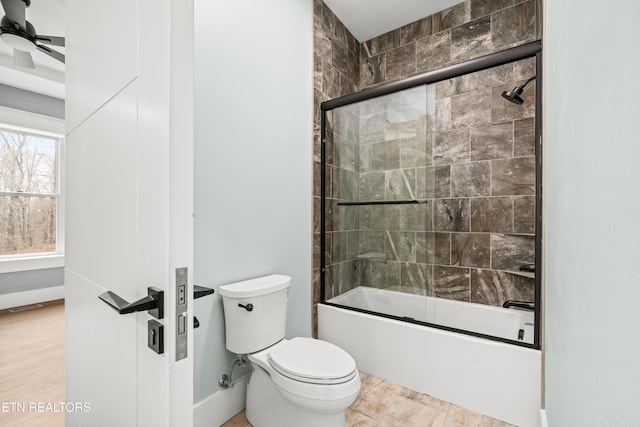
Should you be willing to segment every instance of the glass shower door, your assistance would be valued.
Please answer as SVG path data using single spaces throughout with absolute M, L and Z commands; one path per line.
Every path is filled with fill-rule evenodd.
M 329 109 L 325 114 L 325 252 L 324 301 L 359 310 L 505 340 L 534 345 L 536 286 L 535 272 L 520 270 L 536 263 L 536 198 L 538 169 L 536 159 L 536 57 L 529 57 L 493 67 L 425 84 Z M 521 90 L 516 103 L 508 95 L 527 83 L 526 90 Z
M 430 173 L 435 105 L 428 109 L 427 100 L 428 87 L 425 85 L 338 108 L 327 113 L 327 160 L 326 164 L 327 224 L 326 242 L 327 246 L 326 299 L 356 308 L 426 322 L 424 297 L 432 291 L 432 268 L 426 262 L 426 233 L 432 230 L 432 205 L 428 202 Z

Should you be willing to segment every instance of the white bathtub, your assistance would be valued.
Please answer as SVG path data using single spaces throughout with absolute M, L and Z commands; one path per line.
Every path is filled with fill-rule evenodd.
M 353 356 L 360 370 L 410 388 L 521 427 L 538 427 L 540 423 L 541 379 L 541 351 L 510 344 L 499 342 L 326 305 L 318 304 L 318 337 L 343 348 Z M 389 314 L 404 316 L 435 323 L 435 319 L 452 327 L 495 335 L 500 331 L 511 334 L 514 328 L 529 322 L 528 313 L 517 311 L 521 318 L 516 321 L 510 316 L 502 317 L 500 311 L 517 312 L 493 307 L 475 307 L 467 313 L 467 305 L 461 314 L 459 304 L 440 304 L 447 301 L 430 301 L 424 297 L 365 287 L 359 287 L 331 300 L 337 303 Z
M 420 321 L 512 340 L 532 344 L 534 340 L 534 316 L 533 312 L 444 299 L 360 286 L 328 301 L 332 303 L 400 317 L 405 317 Z M 519 339 L 520 330 L 522 330 L 523 338 Z

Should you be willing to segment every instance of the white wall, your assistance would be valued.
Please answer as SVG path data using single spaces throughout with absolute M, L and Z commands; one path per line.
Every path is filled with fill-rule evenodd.
M 6 107 L 18 110 L 25 111 L 53 118 L 64 119 L 65 101 L 61 99 L 21 89 L 3 84 L 0 84 L 0 105 Z
M 222 284 L 273 273 L 289 275 L 294 279 L 290 293 L 287 329 L 288 336 L 311 334 L 312 230 L 312 0 L 221 0 L 215 1 L 197 0 L 195 4 L 195 252 L 194 278 L 196 284 L 216 288 Z M 196 313 L 201 325 L 195 332 L 195 402 L 200 401 L 218 391 L 217 378 L 228 370 L 233 356 L 225 351 L 223 312 L 220 298 L 217 294 L 196 301 Z
M 637 71 L 640 66 L 640 25 L 640 2 L 633 0 L 606 2 L 599 0 L 550 1 L 546 2 L 545 26 L 546 134 L 545 178 L 546 352 L 546 413 L 550 427 L 625 426 L 638 425 L 640 418 L 640 342 L 638 328 L 640 321 L 640 278 L 638 271 L 640 260 L 640 137 L 640 92 Z

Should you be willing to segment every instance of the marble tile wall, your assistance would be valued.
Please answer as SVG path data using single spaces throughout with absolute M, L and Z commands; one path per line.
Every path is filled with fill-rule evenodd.
M 360 103 L 359 201 L 426 199 L 427 189 L 433 186 L 426 183 L 426 167 L 432 165 L 433 131 L 427 122 L 434 119 L 435 108 L 429 108 L 428 96 L 436 96 L 434 91 L 423 86 Z M 364 206 L 360 207 L 360 230 L 358 271 L 359 283 L 369 286 L 394 289 L 412 293 L 425 294 L 427 285 L 432 282 L 433 267 L 427 263 L 424 236 L 433 230 L 433 203 Z
M 320 102 L 359 91 L 359 72 L 360 44 L 322 0 L 314 0 L 314 133 L 313 137 L 314 151 L 313 167 L 314 175 L 313 201 L 314 205 L 313 238 L 314 245 L 313 268 L 313 335 L 317 335 L 317 304 L 320 300 L 320 131 Z M 352 214 L 351 221 L 344 217 L 347 213 L 339 212 L 335 204 L 338 197 L 349 198 L 357 195 L 349 193 L 358 187 L 348 183 L 355 178 L 354 172 L 358 136 L 352 132 L 357 131 L 358 126 L 348 126 L 348 120 L 357 117 L 346 112 L 342 117 L 336 117 L 335 123 L 330 119 L 328 126 L 336 130 L 334 142 L 333 132 L 329 132 L 327 155 L 328 161 L 332 165 L 327 174 L 329 184 L 328 225 L 331 230 L 327 239 L 328 249 L 326 255 L 327 265 L 331 265 L 328 277 L 341 274 L 346 275 L 349 270 L 349 262 L 341 257 L 347 257 L 347 245 L 350 227 L 354 227 Z M 333 223 L 342 225 L 343 229 L 337 226 L 333 231 Z
M 452 152 L 465 153 L 448 166 L 442 164 L 441 173 L 449 176 L 451 199 L 447 199 L 446 188 L 438 195 L 445 198 L 435 201 L 435 221 L 444 223 L 444 231 L 448 225 L 450 215 L 466 208 L 469 220 L 452 226 L 450 264 L 457 269 L 443 272 L 434 267 L 435 294 L 447 293 L 449 286 L 446 280 L 446 273 L 469 277 L 469 301 L 500 306 L 504 300 L 522 298 L 533 301 L 534 280 L 504 272 L 518 270 L 519 265 L 534 262 L 535 226 L 535 162 L 534 137 L 535 89 L 528 86 L 524 95 L 527 99 L 521 107 L 507 102 L 499 96 L 504 90 L 513 88 L 535 74 L 535 59 L 531 58 L 458 78 L 453 91 L 449 82 L 438 83 L 436 104 L 444 109 L 442 122 L 438 127 L 444 136 L 451 132 L 461 132 L 468 127 L 469 134 L 440 147 L 437 138 L 434 153 L 442 154 L 441 161 L 433 160 L 437 165 Z M 451 201 L 469 200 L 468 206 L 455 207 L 449 213 L 445 206 Z M 466 294 L 458 293 L 447 297 L 466 300 Z M 482 99 L 481 105 L 474 105 L 476 99 Z
M 533 300 L 533 280 L 504 273 L 522 261 L 527 264 L 533 249 L 534 209 L 532 188 L 533 146 L 533 86 L 527 86 L 525 105 L 521 110 L 506 102 L 497 102 L 501 92 L 532 75 L 530 62 L 449 80 L 428 89 L 425 119 L 411 119 L 411 110 L 400 105 L 384 106 L 372 102 L 357 114 L 328 117 L 328 125 L 327 154 L 331 166 L 327 174 L 330 198 L 326 211 L 329 234 L 325 259 L 328 266 L 327 278 L 336 284 L 335 292 L 345 291 L 337 283 L 350 281 L 351 285 L 368 282 L 381 287 L 390 282 L 404 291 L 499 305 L 505 297 Z M 316 332 L 316 305 L 320 299 L 320 102 L 541 38 L 540 0 L 469 0 L 360 44 L 321 0 L 314 0 L 314 248 L 313 319 Z M 338 200 L 379 200 L 386 198 L 431 198 L 431 203 L 413 209 L 387 206 L 351 207 L 337 206 Z M 348 120 L 359 122 L 353 130 L 339 128 Z M 391 139 L 376 140 L 379 131 L 389 132 Z M 329 285 L 326 296 L 331 297 L 334 287 Z
M 326 262 L 326 284 L 327 298 L 343 293 L 360 285 L 360 265 L 357 261 L 360 254 L 356 243 L 359 239 L 360 219 L 358 207 L 340 205 L 341 202 L 351 202 L 359 199 L 360 188 L 359 183 L 359 165 L 358 160 L 360 149 L 359 142 L 359 110 L 357 106 L 347 106 L 327 113 L 327 130 L 326 134 L 327 166 L 326 170 L 327 188 L 326 252 L 330 255 Z
M 442 67 L 535 40 L 540 32 L 541 23 L 536 19 L 537 0 L 466 0 L 454 6 L 401 27 L 362 43 L 360 51 L 360 89 L 381 85 L 417 74 L 438 69 Z
M 360 127 L 359 190 L 360 200 L 426 199 L 427 204 L 360 207 L 360 253 L 369 255 L 357 263 L 358 283 L 370 286 L 489 305 L 501 305 L 505 300 L 519 298 L 533 300 L 534 280 L 512 274 L 520 265 L 533 263 L 535 237 L 534 205 L 535 185 L 534 125 L 535 87 L 527 87 L 523 106 L 510 104 L 500 96 L 501 92 L 523 82 L 535 73 L 535 59 L 531 58 L 361 103 Z

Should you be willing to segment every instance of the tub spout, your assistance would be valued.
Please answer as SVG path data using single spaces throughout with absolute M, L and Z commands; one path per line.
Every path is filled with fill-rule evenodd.
M 536 273 L 535 272 L 535 264 L 526 264 L 519 266 L 519 271 Z
M 533 302 L 518 301 L 512 300 L 508 300 L 503 303 L 503 307 L 506 308 L 513 308 L 511 307 L 527 310 L 534 311 L 535 309 L 535 303 Z

